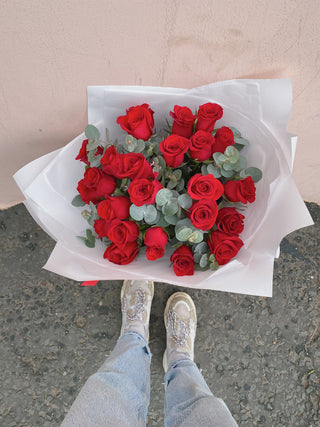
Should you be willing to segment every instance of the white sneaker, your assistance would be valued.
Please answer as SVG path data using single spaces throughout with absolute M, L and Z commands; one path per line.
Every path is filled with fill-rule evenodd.
M 140 280 L 125 280 L 122 287 L 121 292 L 122 325 L 120 335 L 122 335 L 126 332 L 132 331 L 139 332 L 148 342 L 149 336 L 149 324 L 151 305 L 154 293 L 154 285 L 152 281 Z
M 183 292 L 178 292 L 171 295 L 167 302 L 164 314 L 164 319 L 167 335 L 167 348 L 164 354 L 163 361 L 163 366 L 166 373 L 169 365 L 180 359 L 194 359 L 194 343 L 196 332 L 197 319 L 196 316 L 196 309 L 192 298 L 187 294 Z

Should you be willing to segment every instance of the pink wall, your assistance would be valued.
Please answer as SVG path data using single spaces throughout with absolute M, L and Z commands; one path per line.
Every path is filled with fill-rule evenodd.
M 320 145 L 318 140 L 320 131 L 320 35 L 319 31 L 320 3 L 316 0 L 219 1 L 201 0 L 87 0 L 81 2 L 77 0 L 2 0 L 0 4 L 0 32 L 1 72 L 0 112 L 1 176 L 0 207 L 4 208 L 22 201 L 22 196 L 11 178 L 14 172 L 28 162 L 65 144 L 83 130 L 86 123 L 86 85 L 126 84 L 172 86 L 189 88 L 216 81 L 237 78 L 268 78 L 291 77 L 293 82 L 293 110 L 288 130 L 299 135 L 294 172 L 295 180 L 305 200 L 320 202 Z

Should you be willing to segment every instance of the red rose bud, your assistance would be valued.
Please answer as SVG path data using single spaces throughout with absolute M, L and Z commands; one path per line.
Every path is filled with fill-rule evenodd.
M 116 185 L 115 179 L 111 176 L 106 174 L 100 169 L 93 167 L 94 168 L 89 168 L 85 171 L 83 179 L 79 181 L 77 189 L 80 194 L 81 198 L 84 202 L 88 204 L 91 202 L 95 204 L 114 192 Z
M 142 139 L 146 141 L 150 138 L 153 132 L 154 122 L 153 115 L 154 113 L 151 109 L 148 104 L 142 104 L 142 105 L 130 107 L 126 112 L 127 114 L 124 116 L 120 116 L 117 118 L 117 122 L 121 127 L 124 130 L 130 135 L 137 139 Z
M 201 230 L 206 231 L 211 229 L 215 223 L 218 212 L 218 208 L 217 204 L 214 200 L 208 199 L 204 199 L 193 203 L 190 209 L 190 214 L 189 214 L 191 222 L 196 228 Z
M 125 265 L 131 263 L 135 259 L 139 252 L 139 247 L 137 242 L 130 242 L 122 248 L 119 247 L 113 243 L 110 245 L 108 247 L 104 253 L 103 257 L 111 262 L 115 264 L 121 265 Z
M 176 105 L 174 107 L 174 112 L 170 112 L 170 115 L 174 120 L 172 127 L 172 133 L 179 135 L 183 137 L 188 138 L 192 135 L 193 131 L 193 125 L 195 121 L 196 117 L 188 107 L 183 107 Z
M 190 143 L 188 139 L 178 135 L 170 135 L 164 140 L 160 143 L 159 148 L 163 155 L 164 160 L 169 167 L 179 167 L 182 163 L 184 159 L 184 155 L 187 151 L 189 149 Z
M 130 201 L 127 197 L 123 196 L 111 197 L 107 195 L 106 199 L 99 203 L 97 207 L 97 212 L 100 218 L 110 221 L 111 220 L 117 218 L 121 220 L 127 219 L 129 217 Z
M 98 238 L 102 238 L 107 236 L 109 229 L 111 221 L 108 221 L 103 219 L 99 219 L 94 221 L 94 229 L 98 236 Z
M 130 221 L 122 221 L 118 219 L 114 219 L 110 224 L 107 236 L 110 241 L 116 244 L 119 248 L 123 248 L 127 243 L 136 241 L 139 236 L 139 229 L 138 225 L 134 222 L 129 220 Z
M 207 199 L 218 200 L 222 195 L 224 191 L 224 188 L 221 182 L 217 179 L 211 174 L 206 175 L 202 176 L 201 174 L 196 174 L 188 181 L 187 191 L 191 198 L 195 200 Z
M 254 182 L 250 176 L 246 178 L 239 181 L 233 180 L 228 181 L 224 186 L 224 193 L 228 200 L 232 202 L 241 202 L 245 204 L 248 202 L 251 203 L 255 201 L 255 194 L 256 190 Z
M 229 207 L 225 207 L 220 209 L 216 220 L 216 225 L 218 230 L 227 234 L 233 235 L 237 235 L 241 234 L 244 228 L 244 221 L 245 217 L 236 210 L 236 208 Z
M 128 153 L 122 155 L 123 168 L 119 178 L 128 178 L 132 180 L 136 179 L 145 178 L 154 178 L 153 172 L 151 166 L 144 156 L 140 153 Z
M 234 135 L 232 131 L 232 130 L 227 127 L 223 127 L 219 129 L 218 129 L 215 135 L 215 140 L 213 144 L 213 149 L 212 154 L 216 152 L 219 152 L 224 153 L 225 149 L 230 145 L 234 145 L 235 141 L 234 140 Z
M 80 149 L 79 153 L 75 159 L 78 160 L 82 161 L 86 164 L 89 165 L 88 156 L 87 149 L 86 151 L 87 145 L 89 140 L 87 139 L 85 140 L 84 140 Z M 99 146 L 98 146 L 96 150 L 95 155 L 96 156 L 103 153 L 103 147 Z
M 198 130 L 190 139 L 190 155 L 192 159 L 196 159 L 200 161 L 204 161 L 210 158 L 212 153 L 212 148 L 214 141 L 214 137 L 212 137 L 211 133 L 207 132 L 203 130 Z
M 155 198 L 158 191 L 163 187 L 160 182 L 156 179 L 152 181 L 142 178 L 144 179 L 137 179 L 131 182 L 128 189 L 128 192 L 130 196 L 131 202 L 137 206 L 142 206 L 145 204 L 151 204 L 155 203 Z
M 147 229 L 144 239 L 144 244 L 147 246 L 146 251 L 146 256 L 148 260 L 155 260 L 160 258 L 164 256 L 165 252 L 165 247 L 168 241 L 168 236 L 166 232 L 160 227 L 154 227 Z
M 144 244 L 147 246 L 156 246 L 165 247 L 168 241 L 168 236 L 166 232 L 160 227 L 156 226 L 158 227 L 152 227 L 148 229 L 147 230 L 145 234 L 144 240 Z
M 100 161 L 101 164 L 103 168 L 103 171 L 117 178 L 121 178 L 123 170 L 123 155 L 118 153 L 114 145 L 110 145 L 112 146 L 108 147 Z
M 223 265 L 227 263 L 234 257 L 235 257 L 243 245 L 242 241 L 239 237 L 235 236 L 231 236 L 219 231 L 213 231 L 210 236 L 207 240 L 208 245 L 211 253 L 215 254 L 216 260 L 219 265 Z
M 163 257 L 165 253 L 165 248 L 160 246 L 147 246 L 146 251 L 146 256 L 148 260 L 153 261 Z
M 200 106 L 199 107 L 198 114 L 198 118 L 196 126 L 196 130 L 203 130 L 208 132 L 212 132 L 215 126 L 216 121 L 222 118 L 223 114 L 223 110 L 221 106 L 217 104 L 213 103 L 207 103 Z
M 188 246 L 184 245 L 182 245 L 174 251 L 169 260 L 173 263 L 173 267 L 174 271 L 177 276 L 192 275 L 194 274 L 194 259 L 192 251 Z

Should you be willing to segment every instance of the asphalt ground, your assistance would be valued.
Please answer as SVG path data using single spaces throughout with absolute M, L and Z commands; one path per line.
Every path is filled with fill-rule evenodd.
M 198 324 L 195 352 L 195 359 L 214 394 L 225 401 L 240 426 L 305 426 L 320 426 L 319 398 L 320 394 L 320 295 L 319 288 L 320 206 L 308 202 L 308 207 L 316 224 L 290 234 L 282 241 L 280 258 L 274 262 L 274 294 L 271 299 L 202 290 L 182 289 L 163 283 L 155 283 L 155 296 L 151 314 L 150 345 L 153 354 L 151 370 L 151 398 L 148 426 L 163 426 L 163 409 L 164 399 L 162 357 L 165 346 L 165 331 L 163 323 L 163 312 L 167 298 L 176 290 L 185 290 L 193 297 L 197 308 Z M 93 287 L 81 287 L 80 283 L 61 277 L 42 269 L 54 246 L 54 241 L 44 233 L 32 219 L 22 204 L 0 212 L 0 307 L 1 311 L 0 334 L 0 425 L 6 427 L 21 426 L 59 426 L 87 378 L 98 369 L 115 345 L 121 326 L 120 297 L 121 281 L 104 281 Z

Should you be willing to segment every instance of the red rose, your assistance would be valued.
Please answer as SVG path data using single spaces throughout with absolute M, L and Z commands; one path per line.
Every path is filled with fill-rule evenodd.
M 151 136 L 153 132 L 154 122 L 153 115 L 154 113 L 151 109 L 148 104 L 142 104 L 142 105 L 131 107 L 126 111 L 127 115 L 118 117 L 117 122 L 121 127 L 124 130 L 135 138 L 139 139 L 148 140 Z
M 107 236 L 109 240 L 116 244 L 119 248 L 123 248 L 127 243 L 136 241 L 139 236 L 139 229 L 138 225 L 134 222 L 129 220 L 130 221 L 122 221 L 118 219 L 114 219 L 110 224 Z
M 104 253 L 103 257 L 108 259 L 111 262 L 120 265 L 125 265 L 131 263 L 135 259 L 139 252 L 139 247 L 137 242 L 128 242 L 122 249 L 113 243 L 109 245 Z
M 107 232 L 108 233 L 111 221 L 108 221 L 103 219 L 99 219 L 94 221 L 94 228 L 99 238 L 99 239 L 107 236 Z
M 111 176 L 106 174 L 102 170 L 95 167 L 89 168 L 84 172 L 84 179 L 80 180 L 78 184 L 77 189 L 80 194 L 81 198 L 85 203 L 89 204 L 90 202 L 97 203 L 107 196 L 113 193 L 116 187 L 115 179 Z
M 173 267 L 174 271 L 177 276 L 192 275 L 194 274 L 194 259 L 192 251 L 188 246 L 184 245 L 182 245 L 174 251 L 169 260 L 173 263 Z
M 198 130 L 190 139 L 190 155 L 192 159 L 196 159 L 200 161 L 204 161 L 210 158 L 212 153 L 212 148 L 214 141 L 214 137 L 212 137 L 211 133 L 207 132 L 203 130 Z
M 118 153 L 114 145 L 112 145 L 108 147 L 100 161 L 101 164 L 103 168 L 103 171 L 119 179 L 121 175 L 123 170 L 123 155 Z
M 129 186 L 128 191 L 130 196 L 131 202 L 137 206 L 142 206 L 145 204 L 151 204 L 155 203 L 155 198 L 158 191 L 163 187 L 160 182 L 156 179 L 152 181 L 142 178 L 144 179 L 137 179 L 131 182 Z
M 79 152 L 76 158 L 74 159 L 82 161 L 88 165 L 90 165 L 90 164 L 88 160 L 88 154 L 86 149 L 89 140 L 87 139 L 83 141 L 83 142 Z M 99 146 L 98 146 L 96 150 L 95 155 L 96 156 L 103 153 L 103 147 Z
M 151 166 L 144 156 L 140 153 L 129 153 L 127 154 L 123 154 L 122 156 L 123 167 L 122 171 L 120 175 L 121 178 L 128 178 L 132 180 L 142 178 L 153 178 L 153 172 Z
M 187 191 L 191 198 L 195 200 L 208 199 L 216 200 L 220 198 L 224 192 L 224 188 L 221 182 L 217 179 L 211 174 L 206 175 L 202 176 L 201 174 L 196 174 L 188 181 Z
M 160 227 L 152 227 L 146 230 L 144 240 L 144 244 L 147 246 L 146 251 L 146 256 L 148 260 L 155 260 L 164 256 L 165 251 L 165 247 L 168 241 L 168 236 L 166 232 Z
M 163 257 L 165 253 L 165 249 L 164 247 L 156 246 L 147 246 L 146 249 L 146 255 L 147 259 L 153 261 Z
M 228 181 L 224 186 L 224 192 L 229 201 L 234 202 L 241 202 L 245 204 L 248 202 L 251 203 L 255 201 L 255 192 L 256 190 L 254 182 L 250 176 L 246 178 L 239 181 L 233 180 Z
M 148 228 L 145 234 L 144 240 L 144 244 L 147 246 L 158 246 L 165 247 L 168 241 L 168 236 L 167 234 L 161 227 L 157 226 L 158 227 L 154 227 Z
M 198 114 L 198 118 L 196 126 L 196 130 L 204 130 L 211 133 L 214 128 L 216 121 L 222 118 L 223 114 L 223 110 L 221 106 L 217 104 L 213 103 L 207 103 L 200 106 L 199 107 Z
M 180 166 L 184 159 L 184 155 L 189 148 L 190 142 L 188 139 L 178 135 L 170 135 L 164 140 L 160 143 L 159 148 L 162 153 L 163 153 L 163 157 L 166 163 L 170 167 L 176 167 Z
M 188 138 L 192 135 L 193 131 L 193 125 L 195 121 L 196 117 L 188 107 L 183 107 L 176 105 L 174 107 L 174 112 L 170 112 L 170 115 L 174 120 L 172 127 L 172 133 Z
M 97 212 L 100 218 L 104 219 L 108 221 L 117 218 L 121 220 L 127 219 L 129 216 L 129 211 L 131 203 L 128 197 L 122 196 L 113 197 L 107 196 L 106 199 L 99 203 L 97 207 Z
M 218 211 L 218 215 L 216 221 L 217 229 L 222 232 L 233 235 L 237 235 L 241 234 L 244 228 L 243 220 L 246 218 L 236 210 L 236 208 L 229 207 L 225 207 Z
M 227 146 L 232 145 L 235 143 L 234 139 L 234 135 L 232 131 L 232 130 L 227 127 L 223 127 L 219 129 L 218 129 L 215 135 L 215 140 L 213 144 L 213 149 L 212 153 L 219 152 L 224 153 L 224 152 L 227 147 Z
M 190 209 L 190 219 L 192 224 L 198 229 L 206 231 L 211 229 L 215 223 L 218 212 L 218 208 L 217 204 L 214 200 L 208 199 L 204 199 L 193 203 Z
M 243 245 L 242 241 L 239 237 L 235 236 L 231 236 L 219 231 L 213 231 L 207 241 L 208 247 L 209 245 L 210 252 L 215 254 L 216 260 L 219 265 L 223 265 L 229 262 L 231 258 L 237 255 L 238 252 Z

